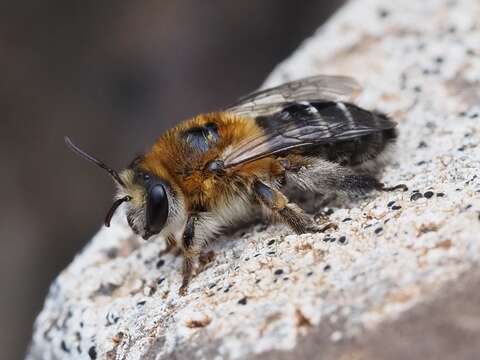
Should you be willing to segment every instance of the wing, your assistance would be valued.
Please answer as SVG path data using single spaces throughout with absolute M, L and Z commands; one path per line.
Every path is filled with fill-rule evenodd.
M 311 101 L 321 99 L 325 101 L 334 101 L 347 100 L 353 95 L 361 90 L 360 86 L 353 78 L 342 76 L 319 75 L 300 79 L 271 88 L 257 91 L 241 98 L 223 111 L 225 111 L 239 115 L 247 115 L 252 117 L 268 115 L 279 111 L 288 103 L 299 101 Z
M 330 144 L 351 140 L 367 135 L 393 129 L 397 124 L 382 114 L 365 110 L 353 104 L 349 103 L 326 101 L 319 101 L 307 102 L 303 101 L 289 104 L 280 111 L 271 115 L 258 117 L 254 120 L 263 130 L 262 135 L 246 139 L 235 146 L 224 157 L 224 167 L 231 167 L 283 152 L 291 149 L 315 145 Z

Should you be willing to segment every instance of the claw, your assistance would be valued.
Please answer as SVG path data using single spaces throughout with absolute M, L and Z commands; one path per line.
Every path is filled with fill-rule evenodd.
M 338 225 L 335 223 L 329 223 L 327 224 L 323 227 L 321 228 L 320 232 L 325 232 L 327 230 L 331 229 L 338 230 Z
M 311 232 L 314 233 L 322 233 L 330 229 L 338 230 L 338 225 L 334 223 L 327 223 L 326 225 L 322 226 L 313 226 L 307 229 Z
M 386 187 L 385 184 L 382 184 L 382 186 L 380 190 L 389 192 L 398 190 L 400 189 L 404 191 L 404 192 L 408 191 L 408 187 L 404 184 L 400 184 L 390 187 Z
M 187 294 L 188 286 L 189 285 L 183 285 L 183 283 L 181 287 L 180 287 L 178 292 L 179 296 L 185 296 Z

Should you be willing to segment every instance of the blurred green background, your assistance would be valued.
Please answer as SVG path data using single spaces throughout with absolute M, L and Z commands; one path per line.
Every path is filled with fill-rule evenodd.
M 116 168 L 126 166 L 134 155 L 145 150 L 163 130 L 194 114 L 219 108 L 259 86 L 276 64 L 286 57 L 327 18 L 344 1 L 208 1 L 92 1 L 43 0 L 17 2 L 4 0 L 0 6 L 0 140 L 2 207 L 0 222 L 0 359 L 21 359 L 29 342 L 33 320 L 40 310 L 50 283 L 99 228 L 111 201 L 113 186 L 103 172 L 75 156 L 64 147 L 63 136 L 68 134 L 81 146 Z

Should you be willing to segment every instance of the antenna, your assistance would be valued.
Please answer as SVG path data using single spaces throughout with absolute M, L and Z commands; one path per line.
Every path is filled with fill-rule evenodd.
M 104 163 L 101 161 L 90 155 L 81 149 L 73 143 L 69 137 L 65 136 L 64 140 L 65 140 L 66 145 L 74 152 L 89 161 L 95 164 L 108 172 L 111 176 L 120 186 L 125 187 L 124 183 L 116 171 L 112 169 Z

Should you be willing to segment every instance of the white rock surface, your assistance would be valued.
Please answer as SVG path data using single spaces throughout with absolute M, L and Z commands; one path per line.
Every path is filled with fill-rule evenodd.
M 339 224 L 339 229 L 328 234 L 296 235 L 282 225 L 256 225 L 220 239 L 212 246 L 217 256 L 192 280 L 187 297 L 178 297 L 177 292 L 181 279 L 181 259 L 172 255 L 158 256 L 164 245 L 161 240 L 145 243 L 133 236 L 122 218 L 115 218 L 111 229 L 103 228 L 53 283 L 43 309 L 36 321 L 28 359 L 172 359 L 243 359 L 274 350 L 294 350 L 301 336 L 327 324 L 331 344 L 364 334 L 386 320 L 392 320 L 408 309 L 434 298 L 452 282 L 476 266 L 480 258 L 480 179 L 478 175 L 480 156 L 480 4 L 477 0 L 435 0 L 386 2 L 379 0 L 355 0 L 350 2 L 269 77 L 267 86 L 300 77 L 320 73 L 349 75 L 357 78 L 365 89 L 358 99 L 360 105 L 390 113 L 399 124 L 399 150 L 383 174 L 383 181 L 389 184 L 407 183 L 409 192 L 377 193 L 351 202 L 335 201 L 331 218 Z

